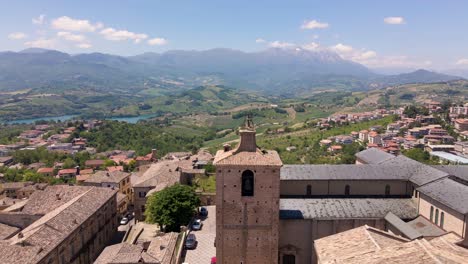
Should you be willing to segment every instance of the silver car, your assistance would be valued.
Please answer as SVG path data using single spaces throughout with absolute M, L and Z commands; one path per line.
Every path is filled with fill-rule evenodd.
M 193 222 L 192 226 L 192 230 L 201 230 L 203 224 L 201 220 L 202 219 L 197 219 Z

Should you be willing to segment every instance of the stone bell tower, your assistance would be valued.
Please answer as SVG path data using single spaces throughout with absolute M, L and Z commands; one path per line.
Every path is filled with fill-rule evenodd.
M 246 119 L 244 126 L 239 130 L 240 136 L 240 141 L 236 149 L 225 148 L 217 152 L 214 163 L 216 167 L 216 253 L 218 263 L 249 264 L 278 264 L 279 214 L 280 174 L 282 163 L 277 151 L 268 151 L 259 149 L 256 144 L 255 128 L 250 114 Z

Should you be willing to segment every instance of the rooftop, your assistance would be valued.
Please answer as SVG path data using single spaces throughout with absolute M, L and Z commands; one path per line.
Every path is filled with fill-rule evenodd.
M 8 238 L 12 236 L 17 233 L 20 229 L 16 227 L 7 225 L 5 224 L 0 223 L 0 240 L 3 240 Z
M 336 199 L 329 198 L 325 199 L 280 199 L 280 219 L 322 219 L 363 218 L 384 218 L 388 212 L 392 212 L 401 219 L 411 219 L 417 217 L 418 214 L 415 202 L 410 199 Z
M 131 182 L 134 187 L 155 187 L 159 185 L 165 185 L 165 186 L 174 184 L 180 181 L 180 170 L 178 169 L 181 164 L 178 160 L 165 160 L 157 162 L 151 165 L 148 170 L 144 172 L 142 176 L 138 177 L 135 182 Z M 189 160 L 185 162 L 190 162 Z
M 393 155 L 388 153 L 374 148 L 370 148 L 363 151 L 359 152 L 355 155 L 356 157 L 357 158 L 369 164 L 378 164 L 384 161 L 396 157 Z
M 89 176 L 84 182 L 87 183 L 110 183 L 108 182 L 115 183 L 119 183 L 126 178 L 130 176 L 130 173 L 125 172 L 121 171 L 99 171 Z
M 468 164 L 468 159 L 460 156 L 455 155 L 451 153 L 440 151 L 433 151 L 429 153 L 431 156 L 435 156 L 443 159 L 452 162 L 459 164 Z
M 227 151 L 219 150 L 216 154 L 213 164 L 220 165 L 227 165 L 225 164 L 234 165 L 257 165 L 261 166 L 264 165 L 277 166 L 281 166 L 282 162 L 277 152 L 257 149 L 257 151 L 253 152 L 246 151 L 236 152 L 236 149 Z
M 97 264 L 115 264 L 126 263 L 131 264 L 135 263 L 162 264 L 168 264 L 172 263 L 172 255 L 175 249 L 178 233 L 167 233 L 162 236 L 158 236 L 151 239 L 147 249 L 145 252 L 143 245 L 137 244 L 121 243 L 106 247 L 94 263 Z
M 462 214 L 468 214 L 468 185 L 464 184 L 463 183 L 452 178 L 444 178 L 425 185 L 417 189 L 420 193 L 424 194 L 437 201 L 449 207 Z
M 409 241 L 393 235 L 387 232 L 381 231 L 367 226 L 363 226 L 313 241 L 315 248 L 320 263 L 334 264 L 339 263 L 356 264 L 379 263 L 422 263 L 426 264 L 455 263 L 465 263 L 468 256 L 468 250 L 455 244 L 462 239 L 451 233 L 434 239 L 429 241 L 425 239 Z

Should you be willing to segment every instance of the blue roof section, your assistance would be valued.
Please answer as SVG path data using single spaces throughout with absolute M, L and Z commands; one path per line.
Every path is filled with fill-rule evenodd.
M 431 156 L 435 156 L 445 160 L 447 160 L 454 163 L 463 164 L 468 164 L 468 159 L 460 156 L 455 155 L 451 153 L 440 151 L 434 151 L 429 153 Z

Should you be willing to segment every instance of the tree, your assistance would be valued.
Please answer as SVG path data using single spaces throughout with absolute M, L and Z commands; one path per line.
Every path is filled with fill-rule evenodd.
M 180 231 L 180 225 L 187 225 L 194 214 L 197 208 L 200 204 L 200 199 L 196 194 L 193 187 L 177 184 L 170 187 L 168 187 L 159 192 L 152 194 L 148 199 L 145 213 L 147 222 L 160 225 L 162 230 L 169 231 Z

